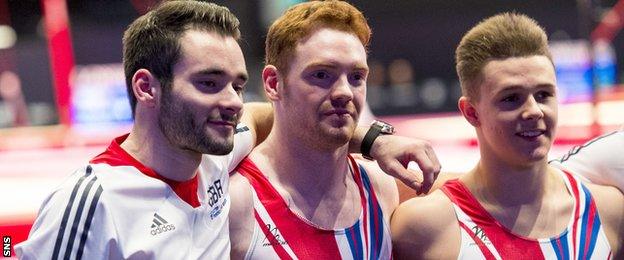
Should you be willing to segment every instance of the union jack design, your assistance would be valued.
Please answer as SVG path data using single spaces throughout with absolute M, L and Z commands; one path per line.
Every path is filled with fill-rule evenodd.
M 319 228 L 294 212 L 290 210 L 285 201 L 248 157 L 240 164 L 237 171 L 248 179 L 254 190 L 254 212 L 256 221 L 253 239 L 245 259 L 391 259 L 391 244 L 387 220 L 384 219 L 381 208 L 367 174 L 363 167 L 357 164 L 353 158 L 349 156 L 349 169 L 359 189 L 362 211 L 358 220 L 351 227 L 337 230 L 328 230 Z
M 569 173 L 564 171 L 562 174 L 568 190 L 574 200 L 574 210 L 566 229 L 560 235 L 550 238 L 531 239 L 514 234 L 491 216 L 473 196 L 465 185 L 458 180 L 450 180 L 442 187 L 443 191 L 452 202 L 461 230 L 461 245 L 459 259 L 556 259 L 560 260 L 569 259 L 612 259 L 611 249 L 601 224 L 595 204 L 588 189 Z

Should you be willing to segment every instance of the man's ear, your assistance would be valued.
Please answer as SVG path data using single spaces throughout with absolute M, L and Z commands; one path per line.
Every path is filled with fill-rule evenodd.
M 465 96 L 462 96 L 458 101 L 458 105 L 459 109 L 463 116 L 471 125 L 475 127 L 479 127 L 480 126 L 480 122 L 478 113 L 475 107 L 471 102 L 469 98 Z
M 160 88 L 160 83 L 156 77 L 147 69 L 139 69 L 134 73 L 132 80 L 132 88 L 134 96 L 137 100 L 137 104 L 140 103 L 146 105 L 150 107 L 156 107 Z
M 271 101 L 275 101 L 280 99 L 282 95 L 281 90 L 282 92 L 283 86 L 280 86 L 280 76 L 279 72 L 275 66 L 271 65 L 266 65 L 262 72 L 263 85 L 267 98 Z

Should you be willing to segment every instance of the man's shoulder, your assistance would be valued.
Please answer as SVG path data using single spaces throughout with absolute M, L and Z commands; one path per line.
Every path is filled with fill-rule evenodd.
M 254 211 L 253 210 L 253 187 L 247 178 L 237 172 L 233 172 L 230 176 L 229 182 L 230 182 L 229 190 L 231 201 L 231 205 L 230 216 L 233 218 L 239 218 L 245 215 L 243 213 Z
M 392 225 L 393 233 L 397 233 L 397 237 L 402 237 L 416 240 L 427 239 L 442 234 L 442 231 L 452 226 L 452 224 L 457 222 L 451 201 L 440 191 L 436 191 L 431 194 L 426 196 L 413 198 L 402 203 L 394 212 L 392 220 Z
M 251 195 L 252 193 L 251 189 L 253 189 L 252 185 L 251 184 L 247 178 L 237 171 L 235 171 L 230 174 L 229 180 L 230 186 L 230 193 L 233 194 L 239 194 L 243 195 L 244 194 Z
M 444 251 L 447 245 L 455 243 L 451 240 L 459 235 L 459 229 L 451 201 L 442 192 L 438 190 L 426 196 L 413 198 L 404 202 L 398 207 L 393 216 L 391 223 L 391 229 L 394 251 L 397 256 L 404 258 L 429 258 L 434 255 Z
M 385 213 L 389 217 L 397 206 L 399 202 L 399 194 L 395 179 L 383 172 L 376 162 L 363 159 L 362 160 L 356 159 L 356 163 L 365 170 L 360 174 L 365 174 L 372 186 L 372 191 L 374 191 L 376 196 L 382 204 Z
M 229 226 L 231 241 L 237 241 L 237 243 L 232 243 L 231 254 L 232 252 L 232 258 L 242 258 L 247 253 L 253 234 L 255 221 L 253 217 L 254 208 L 253 189 L 247 178 L 237 172 L 230 175 L 230 184 L 229 189 L 231 200 L 231 207 L 229 213 L 230 222 Z
M 606 234 L 610 242 L 610 245 L 615 252 L 620 252 L 619 255 L 624 255 L 623 251 L 624 245 L 624 195 L 621 191 L 614 187 L 598 185 L 589 183 L 584 183 L 589 191 L 593 199 L 597 209 Z
M 398 201 L 398 192 L 395 181 L 394 177 L 387 174 L 380 168 L 376 161 L 371 161 L 363 159 L 356 159 L 357 165 L 366 172 L 361 172 L 371 183 L 376 193 L 383 196 L 387 196 L 389 195 L 397 197 L 397 203 Z
M 583 183 L 587 188 L 596 205 L 597 209 L 599 210 L 599 214 L 603 215 L 607 214 L 617 216 L 621 219 L 624 220 L 624 200 L 624 195 L 621 191 L 614 187 L 610 186 L 606 186 L 589 183 Z
M 560 158 L 551 161 L 551 163 L 560 164 L 566 166 L 575 163 L 583 164 L 584 163 L 592 163 L 598 161 L 608 161 L 613 160 L 614 162 L 619 160 L 623 157 L 613 155 L 622 155 L 621 150 L 624 143 L 624 131 L 616 131 L 599 136 L 581 145 L 575 146 Z
M 422 197 L 418 197 L 410 199 L 402 203 L 397 209 L 393 217 L 393 221 L 399 218 L 411 227 L 420 228 L 424 228 L 428 230 L 435 231 L 436 229 L 446 227 L 448 224 L 456 221 L 453 205 L 449 198 L 441 191 L 437 190 L 430 194 Z

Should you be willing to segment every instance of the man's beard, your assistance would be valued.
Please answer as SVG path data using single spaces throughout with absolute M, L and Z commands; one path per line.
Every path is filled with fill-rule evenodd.
M 160 114 L 158 120 L 159 126 L 164 135 L 172 146 L 204 154 L 221 155 L 225 155 L 231 152 L 233 148 L 233 136 L 222 138 L 214 136 L 210 136 L 206 133 L 208 118 L 201 122 L 197 122 L 193 119 L 193 115 L 190 108 L 180 101 L 174 100 L 174 97 L 167 91 L 163 93 Z

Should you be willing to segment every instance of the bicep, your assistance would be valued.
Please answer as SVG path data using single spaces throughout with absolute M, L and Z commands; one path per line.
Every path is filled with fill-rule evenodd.
M 402 259 L 427 259 L 452 258 L 456 251 L 455 245 L 459 246 L 459 242 L 453 245 L 453 241 L 459 241 L 459 228 L 456 223 L 455 215 L 450 202 L 439 190 L 433 194 L 408 200 L 400 205 L 395 212 L 391 221 L 391 231 L 395 256 Z
M 253 234 L 254 224 L 253 194 L 252 187 L 246 179 L 237 172 L 230 177 L 230 184 L 229 189 L 231 201 L 231 208 L 229 214 L 229 225 L 231 245 L 232 246 L 231 255 L 231 259 L 243 259 L 250 245 Z
M 423 223 L 417 222 L 418 214 L 414 208 L 413 204 L 409 201 L 402 204 L 395 210 L 391 220 L 391 231 L 393 247 L 393 254 L 396 259 L 420 259 L 423 257 L 428 245 L 427 240 L 420 237 L 422 231 L 419 226 Z

